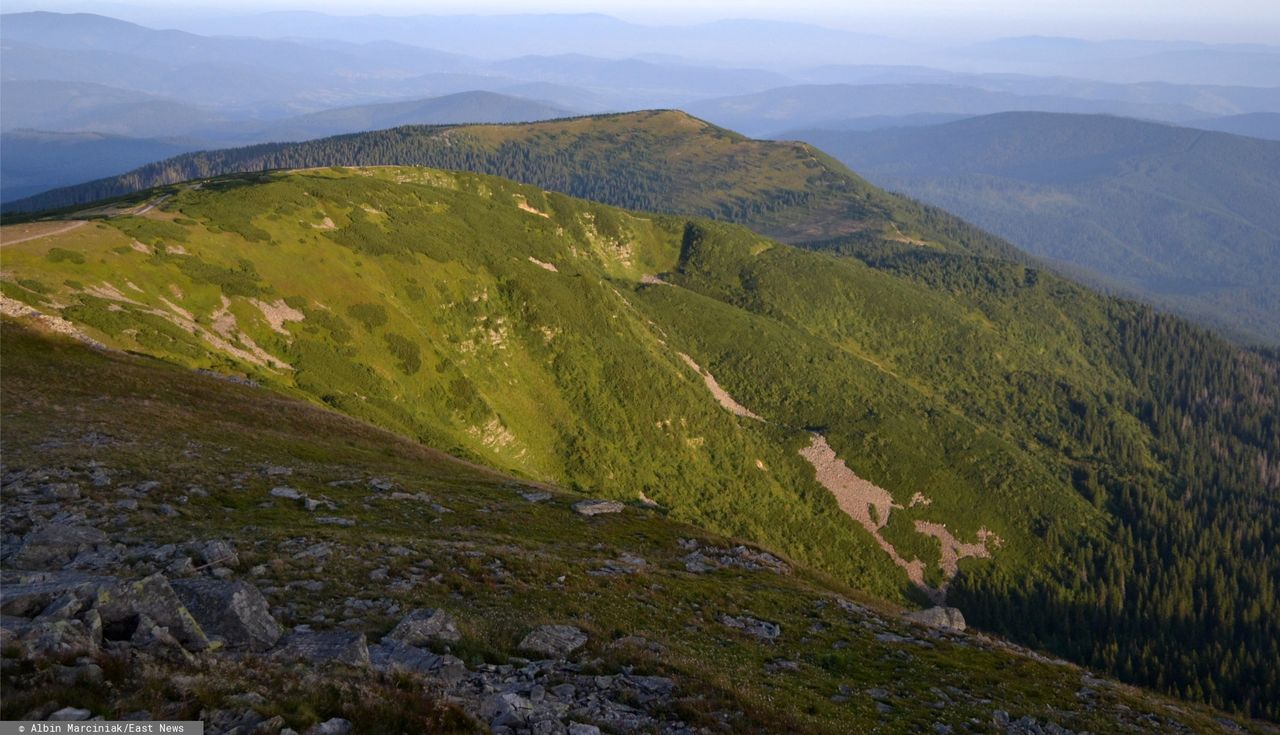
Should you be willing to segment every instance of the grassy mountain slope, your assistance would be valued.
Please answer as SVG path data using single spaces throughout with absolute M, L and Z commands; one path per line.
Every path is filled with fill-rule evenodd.
M 40 222 L 6 229 L 4 295 L 69 320 L 98 340 L 190 366 L 235 372 L 507 471 L 621 499 L 651 498 L 679 519 L 762 543 L 860 588 L 891 599 L 922 598 L 879 541 L 922 566 L 921 584 L 938 589 L 955 570 L 950 591 L 980 623 L 1188 696 L 1268 714 L 1277 682 L 1273 548 L 1280 397 L 1274 363 L 1136 305 L 1107 299 L 1021 264 L 856 236 L 824 245 L 857 257 L 798 250 L 733 226 L 683 217 L 630 213 L 490 177 L 388 167 L 232 177 L 174 189 L 159 207 L 77 226 Z M 800 451 L 814 441 L 808 431 L 820 431 L 842 462 L 887 492 L 898 507 L 876 506 L 879 538 L 842 511 Z M 981 545 L 990 558 L 962 559 L 954 570 L 924 524 L 942 524 L 959 543 Z M 736 417 L 717 404 L 701 368 L 764 422 Z M 1182 606 L 1210 588 L 1215 605 Z M 1168 665 L 1190 654 L 1196 666 Z
M 686 570 L 690 545 L 721 554 L 737 543 L 670 520 L 657 511 L 633 505 L 617 515 L 586 519 L 570 511 L 574 496 L 467 465 L 386 432 L 284 396 L 121 353 L 97 351 L 6 317 L 0 336 L 4 358 L 5 534 L 21 532 L 18 497 L 52 478 L 84 487 L 75 509 L 143 560 L 153 546 L 216 538 L 231 542 L 239 555 L 226 571 L 261 588 L 282 624 L 362 631 L 373 641 L 397 624 L 395 608 L 441 607 L 455 615 L 462 638 L 449 647 L 473 676 L 494 676 L 498 663 L 521 668 L 519 641 L 535 624 L 568 622 L 587 631 L 589 642 L 575 657 L 584 676 L 541 675 L 548 700 L 561 680 L 618 682 L 639 674 L 670 677 L 677 689 L 656 704 L 629 703 L 667 723 L 750 732 L 842 733 L 860 729 L 891 733 L 995 721 L 995 711 L 1086 732 L 1123 726 L 1134 732 L 1225 732 L 1231 722 L 1204 707 L 1175 702 L 1091 676 L 1075 667 L 1032 657 L 988 637 L 942 633 L 902 624 L 891 607 L 866 602 L 842 585 L 804 568 Z M 15 645 L 6 642 L 0 686 L 6 720 L 71 705 L 111 719 L 144 710 L 154 717 L 214 720 L 252 707 L 258 717 L 301 730 L 332 717 L 346 717 L 359 732 L 485 732 L 479 702 L 460 688 L 450 703 L 438 693 L 448 682 L 416 673 L 382 674 L 339 664 L 298 668 L 261 656 L 231 657 L 209 652 L 186 664 L 137 656 L 119 648 L 99 656 L 104 683 L 71 680 L 62 673 L 71 667 L 14 659 Z M 296 504 L 271 500 L 267 490 L 281 483 L 330 498 L 356 527 L 324 525 Z M 767 643 L 723 625 L 723 615 L 753 615 L 780 624 L 781 636 Z M 412 494 L 428 492 L 435 506 L 371 489 L 372 478 Z M 599 574 L 619 559 L 644 559 L 644 567 L 626 574 Z M 120 509 L 133 486 L 155 484 L 131 512 Z M 326 557 L 294 559 L 297 549 L 326 548 Z M 145 573 L 137 560 L 110 571 L 124 575 Z M 547 490 L 552 497 L 529 503 L 518 494 Z M 616 685 L 599 696 L 628 703 Z M 1262 723 L 1241 722 L 1249 731 L 1262 732 Z M 322 586 L 297 584 L 317 577 Z
M 1276 193 L 1280 188 L 1280 143 L 1113 117 L 1010 113 L 927 127 L 859 133 L 829 132 L 797 133 L 883 185 L 948 209 L 1039 255 L 1068 265 L 1090 280 L 1177 311 L 1235 335 L 1272 344 L 1280 343 L 1280 292 L 1275 285 L 1280 269 L 1280 210 Z
M 1017 258 L 1013 248 L 943 212 L 879 190 L 809 145 L 751 140 L 675 111 L 653 111 L 504 126 L 408 127 L 290 144 L 253 146 L 179 156 L 119 176 L 51 192 L 9 205 L 12 210 L 31 211 L 81 204 L 165 184 L 230 173 L 339 165 L 422 165 L 498 175 L 559 192 L 633 209 L 704 216 L 747 224 L 758 231 L 786 241 L 817 240 L 847 235 L 869 240 L 925 242 L 938 248 Z

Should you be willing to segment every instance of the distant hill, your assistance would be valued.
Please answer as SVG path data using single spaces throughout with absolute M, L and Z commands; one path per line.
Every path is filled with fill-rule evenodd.
M 1257 112 L 1208 119 L 1193 122 L 1191 126 L 1196 128 L 1271 140 L 1280 140 L 1280 113 Z
M 59 133 L 24 130 L 0 133 L 0 202 L 32 195 L 51 188 L 124 172 L 148 162 L 196 149 L 196 144 L 173 139 L 144 139 L 94 133 Z
M 88 132 L 135 137 L 164 137 L 190 134 L 224 125 L 228 119 L 205 108 L 150 94 L 95 83 L 40 80 L 7 80 L 0 83 L 0 102 L 3 106 L 2 130 L 30 129 L 63 132 Z
M 1106 116 L 1009 113 L 968 119 L 936 126 L 865 132 L 801 132 L 794 135 L 821 147 L 879 184 L 948 209 L 1034 253 L 1067 265 L 1089 280 L 1174 309 L 1240 337 L 1280 344 L 1280 143 Z
M 870 116 L 951 115 L 973 116 L 1006 111 L 1033 110 L 1059 112 L 1119 114 L 1165 120 L 1187 120 L 1205 117 L 1203 113 L 1186 104 L 1082 98 L 1050 94 L 1022 93 L 953 84 L 825 84 L 788 86 L 750 94 L 700 101 L 686 106 L 690 112 L 712 122 L 752 135 L 770 135 L 787 129 L 839 127 L 839 121 Z

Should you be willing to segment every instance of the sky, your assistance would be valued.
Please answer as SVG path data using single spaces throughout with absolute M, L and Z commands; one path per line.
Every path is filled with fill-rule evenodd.
M 1280 0 L 989 0 L 786 0 L 613 0 L 291 0 L 192 0 L 178 4 L 168 0 L 127 0 L 121 3 L 90 0 L 4 0 L 0 5 L 5 12 L 36 9 L 97 12 L 138 22 L 213 14 L 248 13 L 271 9 L 303 9 L 338 14 L 414 14 L 599 12 L 642 23 L 684 23 L 729 18 L 761 18 L 795 20 L 902 37 L 939 37 L 961 34 L 973 39 L 1013 35 L 1068 35 L 1086 38 L 1144 38 L 1280 44 Z

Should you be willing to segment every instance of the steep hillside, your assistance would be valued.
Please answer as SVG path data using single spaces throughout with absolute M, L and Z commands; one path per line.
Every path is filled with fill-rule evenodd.
M 383 166 L 232 177 L 171 189 L 143 208 L 88 222 L 34 222 L 5 229 L 3 290 L 11 310 L 23 302 L 102 342 L 185 365 L 242 375 L 499 469 L 597 495 L 656 504 L 676 519 L 755 541 L 860 589 L 897 601 L 955 601 L 979 623 L 1178 694 L 1274 717 L 1277 698 L 1276 540 L 1280 397 L 1276 365 L 1171 318 L 1098 295 L 1020 264 L 910 244 L 852 238 L 825 244 L 857 257 L 846 258 L 784 246 L 738 227 L 685 217 L 631 213 L 486 176 Z
M 287 168 L 345 165 L 422 165 L 498 175 L 559 192 L 629 208 L 712 217 L 747 224 L 757 231 L 788 241 L 810 241 L 850 235 L 865 241 L 922 242 L 933 248 L 1017 258 L 1012 247 L 942 212 L 877 189 L 816 149 L 803 144 L 754 141 L 675 111 L 652 111 L 505 126 L 407 127 L 292 144 L 255 146 L 183 155 L 123 175 L 51 192 L 8 205 L 7 210 L 31 211 L 82 204 L 165 184 L 230 173 Z
M 1112 117 L 1010 113 L 927 127 L 859 133 L 815 132 L 795 134 L 828 151 L 881 185 L 948 209 L 1034 253 L 1068 265 L 1090 280 L 1185 314 L 1237 336 L 1280 345 L 1280 195 L 1280 143 Z
M 5 317 L 3 329 L 4 554 L 4 663 L 0 689 L 4 719 L 31 719 L 82 708 L 90 716 L 204 720 L 207 732 L 306 730 L 315 723 L 346 719 L 357 732 L 487 732 L 489 726 L 536 732 L 594 731 L 843 733 L 870 729 L 892 733 L 951 727 L 992 731 L 1050 726 L 1097 732 L 1122 724 L 1132 732 L 1263 732 L 1261 723 L 1236 723 L 1202 707 L 1168 701 L 980 635 L 916 625 L 828 579 L 752 547 L 671 521 L 662 512 L 635 504 L 589 518 L 572 510 L 579 497 L 479 469 L 377 429 L 276 394 L 121 353 L 96 351 Z M 171 633 L 122 633 L 131 605 L 170 624 Z M 545 625 L 571 626 L 563 649 L 549 650 L 529 633 Z M 76 635 L 95 616 L 104 623 L 102 640 Z M 184 609 L 162 606 L 176 589 L 192 613 L 182 624 Z M 56 603 L 62 618 L 38 614 L 45 600 L 66 592 Z M 78 608 L 94 591 L 126 591 L 123 601 L 105 596 Z M 220 607 L 218 593 L 240 594 L 237 607 Z M 287 491 L 318 503 L 313 512 Z M 222 645 L 201 647 L 202 635 Z

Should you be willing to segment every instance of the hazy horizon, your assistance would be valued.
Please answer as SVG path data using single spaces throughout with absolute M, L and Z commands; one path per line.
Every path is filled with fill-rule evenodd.
M 945 40 L 964 42 L 1023 36 L 1075 38 L 1087 40 L 1136 40 L 1277 45 L 1280 34 L 1280 6 L 1253 0 L 1234 0 L 1209 7 L 1195 0 L 1164 3 L 1133 2 L 1121 4 L 1098 1 L 1038 3 L 1034 8 L 1011 0 L 992 0 L 960 4 L 929 0 L 895 3 L 875 1 L 852 4 L 807 0 L 789 4 L 780 12 L 776 4 L 759 0 L 680 3 L 670 0 L 603 4 L 586 0 L 559 0 L 547 4 L 526 0 L 490 0 L 478 3 L 444 2 L 426 4 L 401 0 L 377 0 L 373 2 L 278 0 L 266 3 L 235 1 L 213 5 L 188 4 L 176 9 L 172 4 L 151 0 L 124 3 L 83 1 L 16 0 L 4 3 L 3 13 L 38 11 L 96 13 L 154 27 L 169 25 L 193 32 L 186 24 L 208 18 L 256 15 L 276 11 L 307 11 L 340 16 L 498 15 L 519 14 L 600 14 L 643 25 L 683 25 L 726 20 L 763 20 L 802 23 L 909 40 Z

